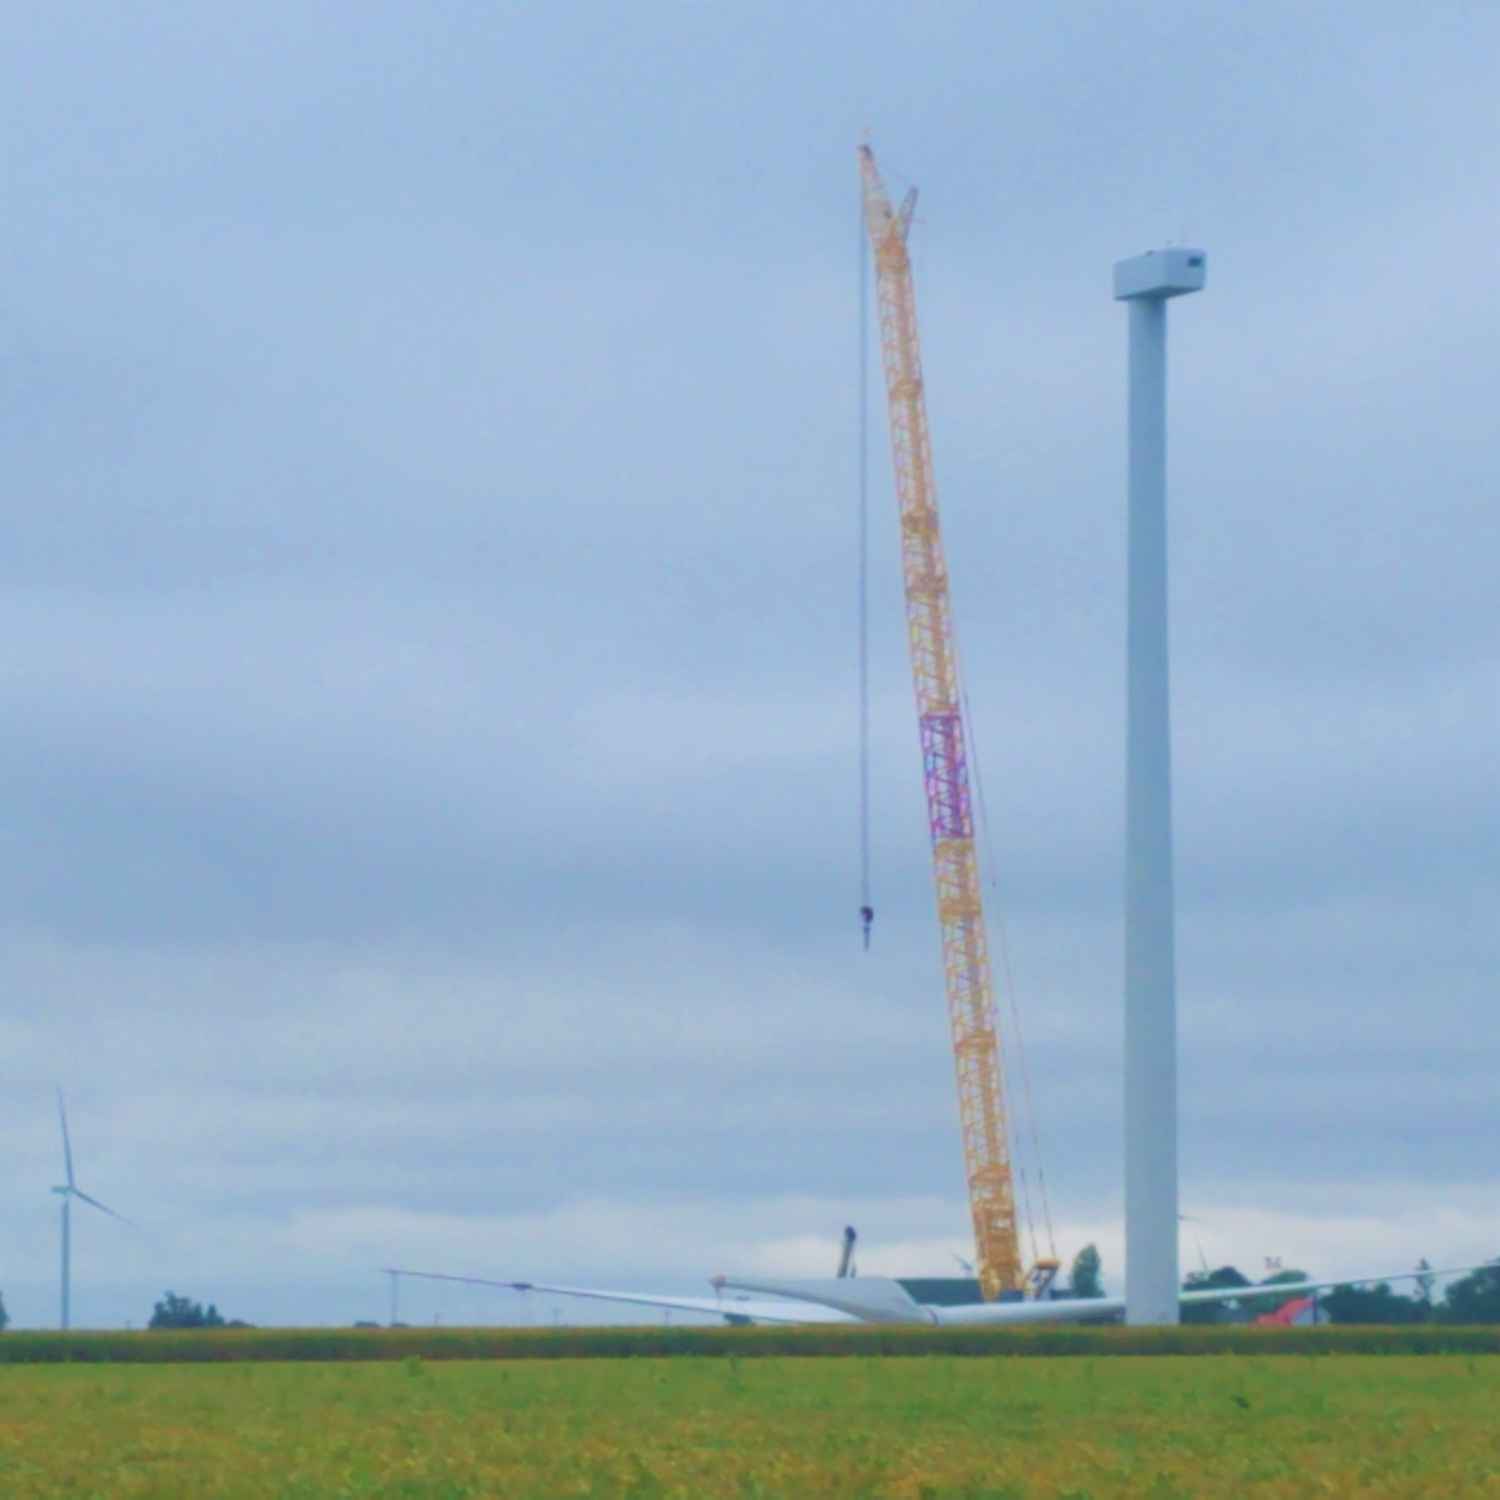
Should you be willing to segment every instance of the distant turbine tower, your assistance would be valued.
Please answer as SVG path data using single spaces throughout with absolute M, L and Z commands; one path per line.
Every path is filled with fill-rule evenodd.
M 1166 302 L 1203 288 L 1207 258 L 1202 250 L 1170 248 L 1118 262 L 1114 265 L 1114 297 L 1129 304 L 1127 682 L 1127 782 L 1125 916 L 1125 1113 L 1126 1321 L 1131 1324 L 1176 1324 L 1179 1320 L 1178 1247 L 1177 1064 L 1168 633 L 1166 481 Z
M 61 1328 L 66 1331 L 70 1325 L 70 1201 L 76 1198 L 123 1222 L 130 1222 L 113 1210 L 76 1187 L 68 1129 L 61 1087 L 56 1090 L 65 1157 L 66 1184 L 53 1187 L 52 1191 L 62 1196 L 61 1219 Z

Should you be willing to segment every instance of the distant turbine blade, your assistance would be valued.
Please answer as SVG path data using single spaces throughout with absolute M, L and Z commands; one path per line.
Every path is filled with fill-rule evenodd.
M 101 1202 L 73 1187 L 71 1195 L 88 1204 L 127 1224 L 131 1222 L 122 1215 L 109 1208 Z
M 59 1084 L 57 1088 L 57 1097 L 63 1142 L 64 1146 L 67 1184 L 71 1190 L 74 1185 L 74 1173 L 68 1129 L 62 1092 Z
M 385 1267 L 377 1269 L 386 1274 L 422 1279 L 502 1288 L 522 1291 L 531 1290 L 531 1283 L 514 1281 L 502 1281 L 476 1277 L 417 1271 L 398 1268 Z

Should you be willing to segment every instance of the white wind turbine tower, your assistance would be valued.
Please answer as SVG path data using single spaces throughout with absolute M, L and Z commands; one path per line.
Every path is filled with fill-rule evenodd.
M 66 1115 L 60 1086 L 57 1092 L 60 1121 L 64 1148 L 66 1177 L 65 1184 L 53 1187 L 52 1191 L 62 1196 L 61 1219 L 61 1328 L 66 1331 L 70 1325 L 70 1213 L 71 1201 L 76 1198 L 125 1223 L 129 1221 L 96 1199 L 78 1189 L 76 1185 Z
M 1166 457 L 1166 301 L 1204 288 L 1207 258 L 1201 249 L 1167 248 L 1115 263 L 1114 297 L 1129 304 L 1126 858 L 1125 945 L 1125 1128 L 1126 1321 L 1131 1324 L 1176 1324 L 1179 1320 L 1176 998 L 1168 643 Z

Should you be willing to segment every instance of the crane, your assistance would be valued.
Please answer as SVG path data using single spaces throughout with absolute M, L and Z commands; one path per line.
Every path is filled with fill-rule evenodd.
M 1043 1292 L 1059 1268 L 1055 1255 L 1037 1256 L 1029 1271 L 1022 1266 L 993 980 L 984 916 L 965 736 L 964 710 L 926 412 L 908 238 L 917 192 L 911 188 L 898 209 L 892 205 L 870 146 L 858 146 L 865 226 L 873 254 L 899 518 L 906 618 L 922 755 L 945 984 L 956 1070 L 961 1133 L 976 1252 L 976 1276 L 986 1301 L 1006 1292 Z

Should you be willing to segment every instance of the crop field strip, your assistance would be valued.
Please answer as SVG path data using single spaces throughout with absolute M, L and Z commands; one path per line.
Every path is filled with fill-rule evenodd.
M 494 1361 L 176 1365 L 15 1365 L 0 1371 L 0 1491 L 10 1500 L 50 1497 L 343 1497 L 348 1500 L 549 1496 L 769 1497 L 774 1496 L 1091 1500 L 1178 1497 L 1500 1497 L 1500 1359 L 1453 1356 L 1244 1356 L 988 1359 L 936 1356 L 875 1359 L 667 1358 Z
M 913 1326 L 842 1328 L 600 1326 L 567 1328 L 224 1329 L 168 1331 L 76 1332 L 9 1331 L 0 1336 L 0 1365 L 39 1363 L 136 1363 L 294 1361 L 392 1361 L 415 1355 L 427 1360 L 719 1357 L 872 1358 L 889 1356 L 948 1355 L 961 1357 L 1243 1354 L 1500 1354 L 1500 1326 L 1416 1325 L 1273 1328 L 1227 1325 L 1200 1325 L 1166 1328 L 1053 1326 L 1025 1328 L 940 1328 Z

